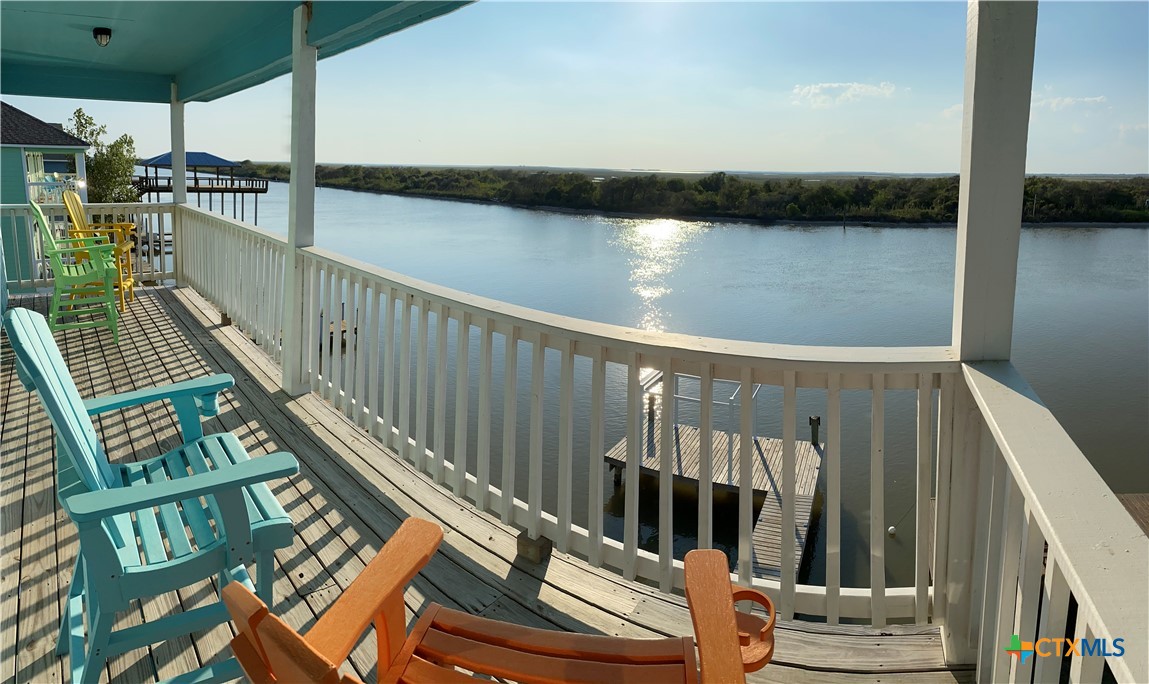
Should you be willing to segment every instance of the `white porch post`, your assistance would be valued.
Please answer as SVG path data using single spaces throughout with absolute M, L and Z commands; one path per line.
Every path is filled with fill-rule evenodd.
M 962 149 L 953 316 L 953 345 L 961 361 L 1008 360 L 1010 356 L 1037 15 L 1036 1 L 1002 2 L 970 0 L 968 5 Z M 981 607 L 971 605 L 971 585 L 977 575 L 970 560 L 977 536 L 987 531 L 975 529 L 979 497 L 988 497 L 990 492 L 978 491 L 978 470 L 973 460 L 991 457 L 979 445 L 982 429 L 979 417 L 961 409 L 966 390 L 959 386 L 952 435 L 963 435 L 963 448 L 953 450 L 950 482 L 950 545 L 948 552 L 944 615 L 941 631 L 946 658 L 951 664 L 975 662 Z
M 302 363 L 303 289 L 302 264 L 297 249 L 314 245 L 316 74 L 317 49 L 307 43 L 308 26 L 311 16 L 311 3 L 306 2 L 295 8 L 293 37 L 292 86 L 291 166 L 289 190 L 289 228 L 285 261 L 282 365 L 282 387 L 290 396 L 307 392 L 309 387 L 302 381 Z
M 178 88 L 174 82 L 171 87 L 170 122 L 171 144 L 171 163 L 173 187 L 173 204 L 183 204 L 187 202 L 186 172 L 186 151 L 184 109 L 184 103 L 178 99 Z
M 187 203 L 186 180 L 186 144 L 185 137 L 184 104 L 178 97 L 178 86 L 174 81 L 171 85 L 170 120 L 172 187 L 172 202 L 177 206 L 173 212 L 173 260 L 177 286 L 185 286 L 183 269 L 183 251 L 181 247 L 182 211 L 178 206 Z
M 85 152 L 78 152 L 74 155 L 75 159 L 77 172 L 77 178 L 83 180 L 83 184 L 78 188 L 81 199 L 83 203 L 87 204 L 89 200 L 88 197 L 88 187 L 86 173 L 86 156 Z

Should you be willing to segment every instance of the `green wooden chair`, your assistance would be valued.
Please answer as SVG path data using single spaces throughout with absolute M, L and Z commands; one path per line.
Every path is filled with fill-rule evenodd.
M 38 224 L 43 246 L 44 254 L 48 257 L 53 277 L 53 293 L 47 322 L 52 331 L 76 328 L 107 327 L 111 329 L 114 343 L 118 344 L 118 334 L 115 283 L 118 272 L 115 254 L 116 246 L 109 243 L 106 237 L 72 237 L 58 243 L 39 205 L 30 201 L 33 217 Z
M 236 437 L 229 433 L 203 435 L 200 418 L 218 413 L 218 393 L 234 384 L 230 375 L 219 375 L 89 400 L 82 400 L 42 314 L 16 307 L 4 314 L 3 325 L 15 353 L 17 373 L 27 389 L 36 390 L 55 430 L 59 502 L 78 529 L 79 550 L 61 622 L 57 654 L 71 653 L 71 681 L 75 684 L 97 682 L 107 659 L 128 651 L 225 622 L 229 613 L 220 601 L 113 632 L 117 612 L 128 610 L 132 601 L 169 592 L 218 575 L 220 589 L 231 580 L 249 581 L 245 564 L 257 563 L 257 592 L 266 603 L 272 604 L 273 550 L 292 544 L 293 524 L 265 482 L 297 473 L 298 465 L 293 455 L 281 452 L 251 460 Z M 127 464 L 110 464 L 89 416 L 162 400 L 171 401 L 179 421 L 183 445 L 151 460 Z M 233 660 L 208 666 L 188 676 L 185 681 L 222 681 L 242 675 L 237 662 Z

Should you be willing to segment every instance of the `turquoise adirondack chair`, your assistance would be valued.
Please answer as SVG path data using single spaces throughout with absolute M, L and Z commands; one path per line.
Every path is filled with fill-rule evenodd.
M 38 223 L 44 251 L 51 266 L 54 285 L 48 320 L 51 330 L 94 327 L 109 327 L 113 335 L 113 342 L 118 344 L 118 334 L 115 283 L 118 272 L 115 253 L 116 245 L 111 245 L 105 237 L 73 237 L 63 241 L 64 245 L 58 244 L 39 205 L 34 201 L 30 203 L 34 220 Z M 73 321 L 64 320 L 75 316 Z
M 250 581 L 244 565 L 256 562 L 258 594 L 272 604 L 273 550 L 292 544 L 292 521 L 273 496 L 265 481 L 299 472 L 294 456 L 281 452 L 251 460 L 236 437 L 229 433 L 203 435 L 200 418 L 218 413 L 218 393 L 234 384 L 231 375 L 219 375 L 89 400 L 82 400 L 42 314 L 16 307 L 5 314 L 3 325 L 15 354 L 17 373 L 27 389 L 36 390 L 56 432 L 59 502 L 78 529 L 79 548 L 69 596 L 61 621 L 57 654 L 71 653 L 71 681 L 76 684 L 97 682 L 107 659 L 128 651 L 227 621 L 226 607 L 219 602 L 113 632 L 116 613 L 128 609 L 132 600 L 170 592 L 218 574 L 220 590 L 230 580 Z M 89 416 L 169 399 L 178 417 L 184 445 L 158 457 L 131 464 L 110 464 Z M 196 671 L 193 681 L 221 681 L 241 676 L 237 663 L 232 660 Z

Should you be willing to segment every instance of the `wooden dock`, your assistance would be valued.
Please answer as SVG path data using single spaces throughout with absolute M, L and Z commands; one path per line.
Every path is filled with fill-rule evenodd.
M 753 532 L 754 574 L 760 577 L 779 577 L 781 564 L 783 440 L 764 437 L 755 437 L 752 477 L 755 507 L 758 512 Z M 822 447 L 798 441 L 795 445 L 796 465 L 795 522 L 795 572 L 800 566 L 807 537 L 822 454 Z M 700 470 L 700 430 L 696 426 L 675 425 L 674 472 L 675 491 L 684 493 L 697 492 Z M 713 468 L 712 479 L 716 495 L 735 495 L 740 485 L 739 455 L 742 435 L 712 431 Z M 661 420 L 657 418 L 643 422 L 640 472 L 643 478 L 657 479 L 661 466 Z M 624 471 L 627 459 L 627 438 L 623 439 L 605 454 L 606 462 L 619 472 Z
M 1138 524 L 1142 530 L 1149 534 L 1149 493 L 1119 493 L 1117 496 L 1129 513 Z

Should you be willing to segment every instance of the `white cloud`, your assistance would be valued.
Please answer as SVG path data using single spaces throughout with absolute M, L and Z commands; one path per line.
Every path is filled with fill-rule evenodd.
M 1033 92 L 1032 107 L 1037 108 L 1044 107 L 1052 111 L 1056 111 L 1069 108 L 1078 105 L 1092 105 L 1101 104 L 1107 102 L 1107 98 L 1103 95 L 1087 97 L 1056 97 L 1043 95 Z
M 942 117 L 946 119 L 961 118 L 963 111 L 963 103 L 959 103 L 942 110 Z
M 1136 124 L 1125 124 L 1123 123 L 1118 126 L 1120 135 L 1123 137 L 1126 135 L 1134 133 L 1149 131 L 1149 124 L 1143 122 Z
M 894 84 L 884 81 L 876 85 L 856 82 L 842 83 L 821 83 L 806 85 L 795 85 L 792 91 L 794 104 L 808 104 L 814 108 L 826 108 L 871 97 L 891 97 L 897 89 Z

